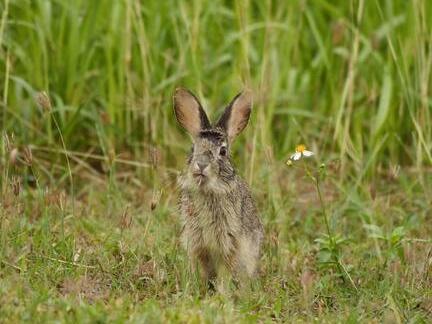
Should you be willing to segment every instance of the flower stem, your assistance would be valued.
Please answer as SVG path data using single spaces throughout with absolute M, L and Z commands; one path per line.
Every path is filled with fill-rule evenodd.
M 321 207 L 322 213 L 324 220 L 329 240 L 331 245 L 333 258 L 340 273 L 344 273 L 356 291 L 358 290 L 354 282 L 346 268 L 343 263 L 338 254 L 338 247 L 335 239 L 330 227 L 328 219 L 327 211 L 324 200 L 322 194 L 320 185 L 319 178 L 314 176 L 310 171 L 306 163 L 303 162 L 304 169 L 313 182 L 315 186 L 317 192 Z
M 76 214 L 75 213 L 75 208 L 74 185 L 72 173 L 72 171 L 66 146 L 61 129 L 54 114 L 51 111 L 51 115 L 57 129 L 62 145 L 63 149 L 65 153 L 64 155 L 66 160 L 68 173 L 70 184 L 70 190 L 72 202 L 71 203 L 72 211 L 72 215 Z M 64 224 L 65 218 L 65 212 L 66 211 L 62 210 L 61 226 L 62 238 L 64 242 L 65 236 Z
M 315 177 L 313 177 L 313 178 L 318 195 L 320 202 L 322 211 L 322 215 L 323 214 L 327 232 L 330 239 L 333 241 L 333 236 L 331 232 L 329 224 L 327 215 L 327 211 L 325 205 L 322 195 L 319 183 L 319 180 Z

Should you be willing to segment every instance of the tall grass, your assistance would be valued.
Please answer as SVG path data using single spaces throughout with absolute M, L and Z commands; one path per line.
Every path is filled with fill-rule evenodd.
M 419 168 L 431 164 L 432 135 L 430 90 L 431 54 L 431 6 L 428 1 L 292 1 L 283 3 L 270 1 L 240 1 L 230 4 L 223 1 L 147 1 L 143 3 L 136 1 L 14 1 L 2 2 L 0 77 L 2 88 L 2 131 L 14 134 L 20 142 L 42 147 L 48 145 L 61 149 L 56 130 L 49 119 L 42 118 L 33 100 L 35 93 L 41 90 L 48 91 L 54 102 L 55 112 L 68 147 L 75 151 L 86 151 L 91 148 L 105 155 L 126 150 L 141 158 L 148 152 L 144 147 L 150 145 L 176 153 L 186 140 L 174 125 L 171 109 L 171 92 L 176 85 L 186 85 L 202 97 L 210 115 L 215 116 L 232 96 L 246 86 L 251 86 L 256 93 L 254 123 L 247 133 L 248 143 L 253 143 L 252 159 L 243 154 L 249 176 L 253 175 L 265 149 L 269 147 L 278 159 L 284 157 L 296 143 L 304 141 L 329 158 L 338 158 L 359 177 L 372 175 L 377 165 L 386 168 L 395 164 L 413 165 Z M 178 163 L 167 159 L 169 166 Z

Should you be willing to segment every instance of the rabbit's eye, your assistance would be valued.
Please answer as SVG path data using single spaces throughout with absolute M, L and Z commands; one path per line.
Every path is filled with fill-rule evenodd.
M 227 148 L 224 146 L 223 145 L 220 149 L 220 152 L 219 152 L 221 156 L 226 156 L 227 152 Z

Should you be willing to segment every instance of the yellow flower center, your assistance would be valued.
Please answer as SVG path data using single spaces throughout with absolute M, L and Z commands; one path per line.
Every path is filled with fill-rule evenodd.
M 306 150 L 306 146 L 302 144 L 298 145 L 296 147 L 296 152 L 301 153 L 302 153 Z

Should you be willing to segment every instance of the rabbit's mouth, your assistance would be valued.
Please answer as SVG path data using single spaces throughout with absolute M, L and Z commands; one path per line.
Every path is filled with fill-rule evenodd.
M 196 181 L 197 181 L 198 185 L 201 185 L 205 183 L 207 179 L 207 175 L 203 174 L 205 173 L 199 172 L 195 172 L 197 173 L 193 173 L 193 176 Z

